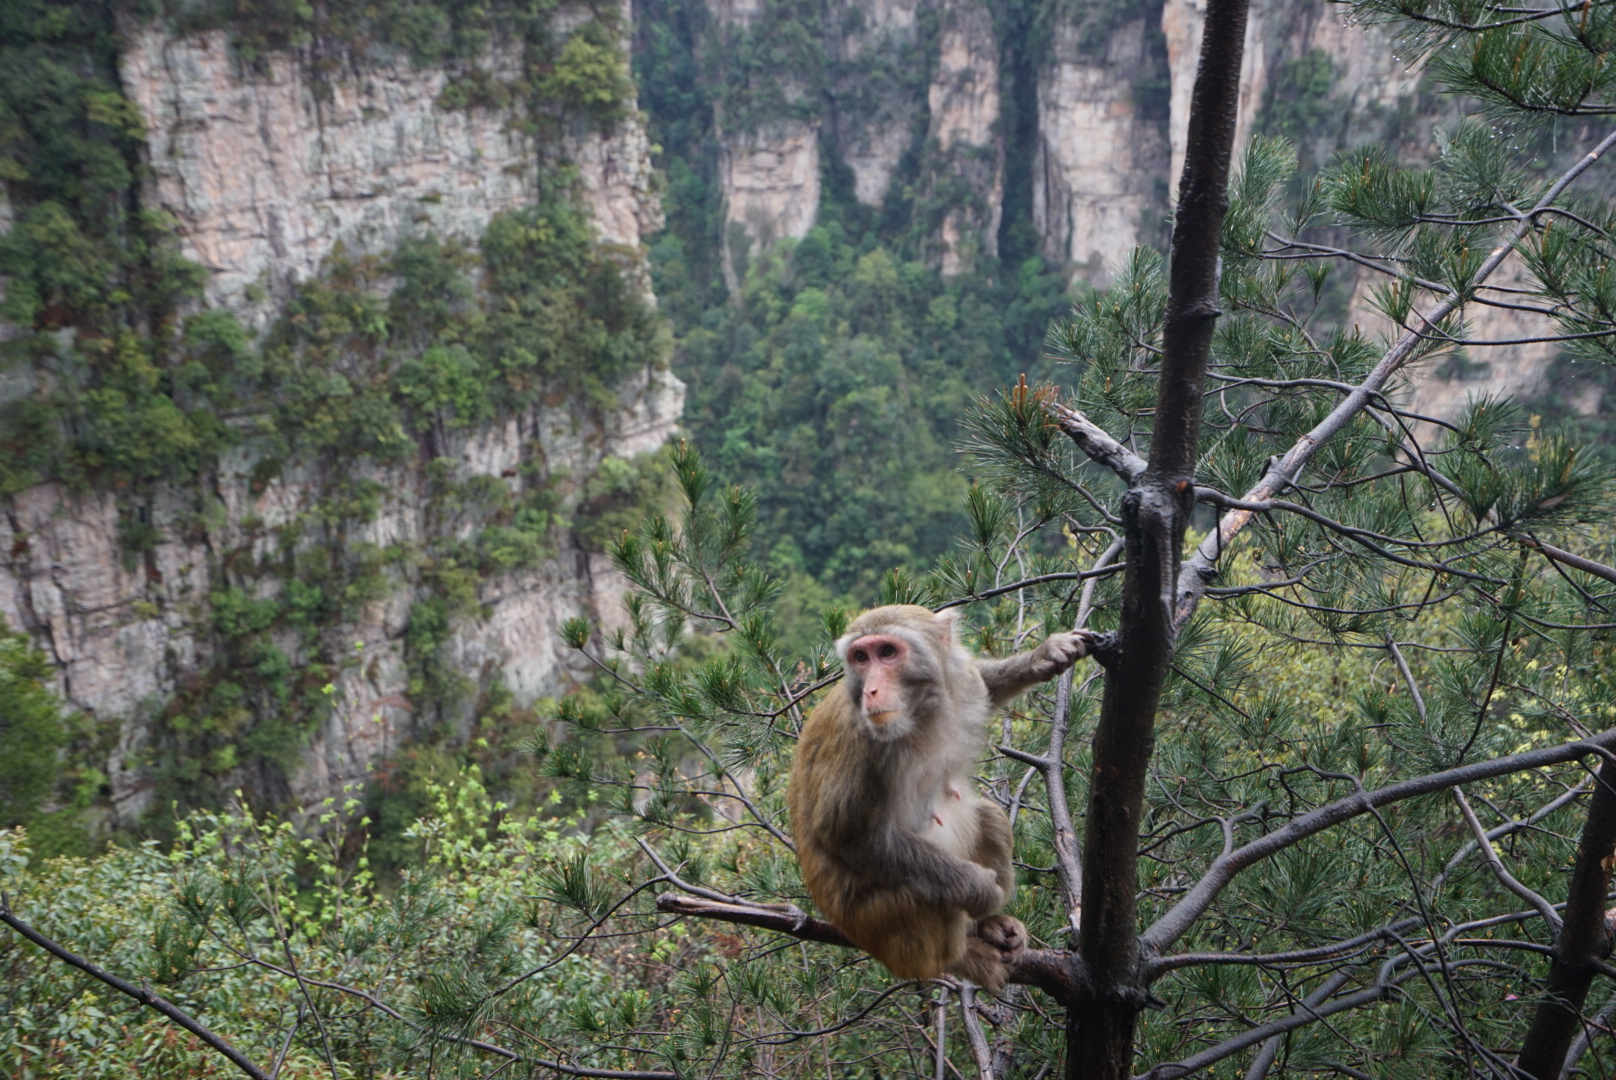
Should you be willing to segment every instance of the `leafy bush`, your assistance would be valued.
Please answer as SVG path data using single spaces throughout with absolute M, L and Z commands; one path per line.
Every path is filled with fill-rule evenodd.
M 568 107 L 583 110 L 601 129 L 610 131 L 625 114 L 625 106 L 634 89 L 620 43 L 614 38 L 611 30 L 598 20 L 590 20 L 573 32 L 564 43 L 549 72 L 538 84 L 541 97 L 558 99 Z

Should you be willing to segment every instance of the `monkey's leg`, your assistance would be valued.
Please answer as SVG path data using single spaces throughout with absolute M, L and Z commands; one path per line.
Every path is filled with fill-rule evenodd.
M 873 956 L 899 978 L 928 979 L 953 970 L 962 960 L 975 924 L 958 908 L 937 908 L 919 904 L 913 895 L 902 889 L 878 891 L 863 898 L 838 924 L 850 940 Z
M 998 805 L 986 799 L 979 799 L 976 809 L 977 819 L 977 837 L 969 857 L 974 862 L 992 871 L 998 885 L 1004 892 L 1004 899 L 1007 903 L 1014 891 L 1015 879 L 1012 855 L 1013 839 L 1007 815 Z

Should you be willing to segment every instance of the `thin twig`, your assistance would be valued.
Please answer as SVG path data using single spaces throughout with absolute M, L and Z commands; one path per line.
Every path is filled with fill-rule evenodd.
M 1563 922 L 1548 900 L 1526 886 L 1517 879 L 1504 867 L 1500 858 L 1487 837 L 1486 831 L 1475 814 L 1461 787 L 1452 788 L 1452 793 L 1467 823 L 1478 843 L 1478 848 L 1493 874 L 1504 887 L 1538 910 L 1550 927 L 1555 936 L 1559 935 Z

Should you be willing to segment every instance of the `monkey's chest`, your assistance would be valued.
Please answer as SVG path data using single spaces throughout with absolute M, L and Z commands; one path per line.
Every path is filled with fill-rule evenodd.
M 964 781 L 952 781 L 939 786 L 927 801 L 925 820 L 920 824 L 919 832 L 923 838 L 959 858 L 968 859 L 976 843 L 977 821 L 975 809 L 976 796 Z

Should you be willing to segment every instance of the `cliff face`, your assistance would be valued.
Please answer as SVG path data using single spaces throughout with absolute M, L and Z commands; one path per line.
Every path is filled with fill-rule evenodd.
M 991 260 L 998 257 L 998 236 L 1002 215 L 1006 146 L 1001 128 L 1000 67 L 990 10 L 981 3 L 963 3 L 950 6 L 942 14 L 937 56 L 926 99 L 930 119 L 923 172 L 933 193 L 951 180 L 964 186 L 964 198 L 944 199 L 946 208 L 937 234 L 941 273 L 950 278 L 970 266 L 978 255 Z
M 856 201 L 877 208 L 889 201 L 905 153 L 919 163 L 906 179 L 930 239 L 923 246 L 946 277 L 958 274 L 979 254 L 996 257 L 1007 203 L 1006 154 L 1030 156 L 1030 216 L 1042 255 L 1078 279 L 1103 288 L 1131 247 L 1163 241 L 1182 159 L 1206 0 L 1164 0 L 1158 5 L 1057 6 L 1037 42 L 1000 40 L 992 9 L 973 0 L 940 0 L 920 8 L 912 0 L 851 0 L 826 7 L 827 41 L 817 84 L 784 71 L 790 118 L 739 130 L 719 116 L 722 164 L 719 181 L 729 231 L 726 255 L 805 235 L 815 223 L 827 147 L 851 172 Z M 1345 25 L 1326 3 L 1253 0 L 1248 23 L 1237 143 L 1244 145 L 1254 130 L 1278 131 L 1295 140 L 1306 164 L 1317 166 L 1338 150 L 1382 141 L 1415 158 L 1431 153 L 1433 126 L 1450 115 L 1449 104 L 1420 96 L 1420 77 L 1376 29 Z M 1553 349 L 1541 344 L 1472 349 L 1462 377 L 1450 370 L 1421 376 L 1420 406 L 1447 416 L 1478 390 L 1530 395 L 1542 389 Z M 1025 126 L 1033 145 L 1006 146 L 1014 131 L 1005 96 L 1013 88 L 1007 49 L 1035 57 L 1017 77 L 1035 79 L 1035 123 Z M 727 43 L 770 30 L 773 7 L 710 0 L 716 34 Z M 1542 335 L 1543 328 L 1520 313 L 1490 309 L 1469 313 L 1475 336 L 1491 341 Z M 901 57 L 928 76 L 926 84 L 890 80 L 872 97 L 870 72 Z M 1353 308 L 1366 331 L 1379 326 L 1361 301 Z M 763 72 L 743 85 L 757 99 Z M 732 294 L 740 285 L 732 262 L 726 262 Z
M 420 451 L 386 458 L 291 451 L 265 415 L 226 415 L 232 445 L 194 481 L 70 489 L 59 481 L 36 485 L 0 502 L 0 617 L 30 633 L 56 662 L 65 700 L 116 735 L 106 768 L 115 815 L 127 821 L 145 808 L 154 790 L 155 745 L 181 720 L 172 703 L 185 698 L 192 717 L 274 712 L 307 670 L 326 681 L 308 692 L 326 699 L 299 712 L 306 729 L 295 760 L 271 776 L 213 740 L 208 775 L 305 806 L 339 792 L 431 721 L 464 724 L 476 695 L 497 684 L 520 704 L 565 690 L 574 680 L 556 629 L 567 616 L 616 619 L 623 585 L 606 558 L 565 524 L 607 462 L 619 472 L 669 439 L 681 415 L 684 386 L 657 362 L 617 376 L 608 402 L 550 391 L 484 422 L 439 421 L 421 435 Z M 642 125 L 631 101 L 609 132 L 593 124 L 524 125 L 523 105 L 448 107 L 450 69 L 367 57 L 317 81 L 299 56 L 280 53 L 245 66 L 222 31 L 185 36 L 153 24 L 126 29 L 120 60 L 121 83 L 145 120 L 147 173 L 139 201 L 172 216 L 182 254 L 206 268 L 199 310 L 234 315 L 269 341 L 299 289 L 339 263 L 365 265 L 410 239 L 474 251 L 497 216 L 536 205 L 544 177 L 564 165 L 575 171 L 577 195 L 630 291 L 648 291 L 642 239 L 661 224 Z M 449 547 L 477 543 L 491 519 L 481 506 L 530 504 L 553 508 L 556 523 L 531 543 L 542 555 L 484 563 L 456 608 L 437 601 Z M 248 655 L 232 645 L 250 630 L 259 662 L 293 670 L 254 700 L 263 671 L 231 671 Z M 519 51 L 486 56 L 476 70 L 496 83 L 518 79 Z M 225 625 L 221 596 L 269 614 L 246 628 Z M 459 692 L 433 697 L 422 689 L 427 668 L 453 674 Z M 383 362 L 340 359 L 341 378 L 355 387 Z M 286 597 L 324 587 L 322 606 L 305 618 Z M 452 612 L 424 646 L 421 610 Z M 217 703 L 222 686 L 248 700 L 233 712 Z M 382 273 L 369 288 L 383 296 L 397 279 Z M 331 508 L 360 491 L 362 510 Z M 287 568 L 326 567 L 326 582 Z M 484 284 L 467 281 L 473 309 Z M 146 539 L 131 549 L 131 527 Z
M 1166 188 L 1167 145 L 1160 120 L 1143 114 L 1135 92 L 1136 78 L 1155 61 L 1149 46 L 1152 28 L 1144 18 L 1122 21 L 1100 42 L 1086 41 L 1076 25 L 1057 26 L 1051 61 L 1038 79 L 1039 137 L 1033 173 L 1033 215 L 1047 258 L 1074 266 L 1085 279 L 1100 287 L 1109 282 L 1113 269 L 1142 238 L 1152 216 L 1161 217 Z
M 133 27 L 119 61 L 123 85 L 147 123 L 151 175 L 142 197 L 178 219 L 185 253 L 207 268 L 206 298 L 262 324 L 292 283 L 311 279 L 339 241 L 352 253 L 380 253 L 414 230 L 477 240 L 493 215 L 534 204 L 541 165 L 562 156 L 574 164 L 601 242 L 636 247 L 662 224 L 660 205 L 653 195 L 645 132 L 639 123 L 623 124 L 611 137 L 592 132 L 561 147 L 547 146 L 512 122 L 509 109 L 440 107 L 452 74 L 444 67 L 419 67 L 405 58 L 389 64 L 372 62 L 315 89 L 301 60 L 289 54 L 270 55 L 248 73 L 233 54 L 224 30 L 178 37 L 156 25 Z M 488 55 L 480 69 L 496 82 L 514 82 L 521 74 L 520 51 L 507 47 Z M 255 302 L 246 295 L 255 284 L 264 298 Z

